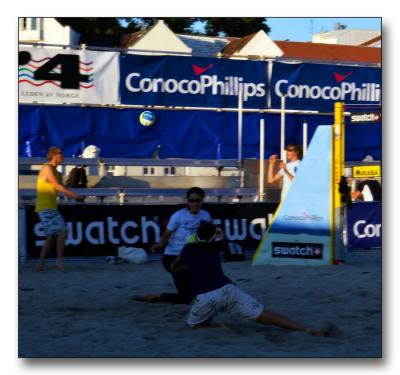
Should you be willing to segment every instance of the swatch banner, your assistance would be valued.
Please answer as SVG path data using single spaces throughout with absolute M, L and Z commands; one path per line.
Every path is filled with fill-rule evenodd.
M 309 110 L 333 112 L 334 102 L 344 102 L 348 104 L 379 105 L 381 102 L 381 69 L 372 67 L 359 67 L 339 65 L 333 65 L 302 63 L 294 64 L 290 63 L 274 62 L 273 65 L 271 85 L 271 101 L 273 110 L 281 108 L 281 97 L 286 96 L 285 105 L 286 109 L 297 110 Z
M 121 54 L 120 58 L 121 78 L 121 103 L 133 105 L 155 105 L 197 107 L 238 108 L 238 94 L 241 87 L 243 94 L 243 108 L 266 108 L 267 93 L 266 70 L 267 64 L 263 62 L 211 58 L 172 56 L 148 56 Z
M 65 254 L 67 256 L 92 256 L 117 255 L 118 246 L 128 246 L 141 247 L 148 251 L 153 244 L 158 242 L 165 229 L 171 214 L 184 207 L 184 205 L 80 205 L 60 205 L 59 209 L 66 222 L 68 230 Z M 213 219 L 214 223 L 224 230 L 231 253 L 239 253 L 245 250 L 254 250 L 261 239 L 277 207 L 278 203 L 255 203 L 217 204 L 205 204 L 204 209 L 208 211 Z M 42 226 L 32 204 L 25 206 L 27 257 L 32 258 L 38 257 L 45 238 Z
M 19 92 L 19 102 L 24 103 L 40 102 L 49 103 L 119 104 L 119 67 L 118 52 L 100 52 L 81 50 L 46 48 L 30 48 L 21 46 L 19 50 L 19 68 L 18 72 Z
M 351 249 L 380 248 L 382 245 L 381 235 L 382 225 L 382 202 L 360 202 L 352 204 L 352 208 L 347 208 L 347 221 L 348 247 Z

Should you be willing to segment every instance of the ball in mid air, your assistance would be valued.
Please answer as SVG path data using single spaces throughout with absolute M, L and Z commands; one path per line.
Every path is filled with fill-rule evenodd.
M 145 111 L 140 114 L 139 120 L 142 126 L 152 126 L 154 123 L 156 119 L 156 116 L 150 111 Z

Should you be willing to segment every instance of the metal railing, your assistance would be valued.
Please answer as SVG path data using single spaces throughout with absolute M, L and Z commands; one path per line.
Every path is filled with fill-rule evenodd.
M 78 194 L 87 198 L 94 198 L 93 202 L 85 202 L 94 204 L 105 203 L 105 198 L 112 198 L 112 203 L 122 204 L 129 203 L 129 198 L 132 197 L 142 198 L 151 197 L 151 203 L 164 198 L 176 198 L 183 203 L 183 198 L 187 192 L 187 188 L 174 188 L 170 189 L 158 188 L 88 188 L 86 189 L 70 189 Z M 244 198 L 249 198 L 253 201 L 258 197 L 258 188 L 212 188 L 210 189 L 204 189 L 206 196 L 206 200 L 213 198 L 220 202 L 223 198 L 227 198 L 232 201 L 239 202 Z M 19 199 L 21 204 L 33 202 L 36 196 L 36 189 L 19 189 Z M 62 198 L 61 202 L 64 204 L 77 204 L 76 202 L 67 198 Z
M 220 159 L 216 160 L 212 159 L 144 159 L 122 158 L 98 158 L 94 159 L 75 157 L 65 157 L 62 165 L 77 165 L 98 166 L 101 164 L 109 166 L 173 166 L 202 167 L 213 167 L 218 168 L 233 167 L 237 167 L 238 163 L 237 159 Z M 37 157 L 20 157 L 18 161 L 19 166 L 25 166 L 40 165 L 47 162 L 47 158 Z

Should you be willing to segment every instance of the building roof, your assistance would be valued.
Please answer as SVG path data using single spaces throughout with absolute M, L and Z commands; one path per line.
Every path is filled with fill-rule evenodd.
M 252 34 L 242 38 L 231 38 L 230 43 L 224 48 L 220 52 L 225 55 L 232 55 L 242 50 L 243 48 L 257 33 Z
M 303 42 L 274 41 L 283 52 L 283 58 L 330 61 L 335 61 L 361 63 L 366 63 L 381 64 L 381 48 L 373 48 L 362 46 L 353 46 L 317 43 Z
M 374 45 L 374 44 L 379 42 L 380 43 L 382 39 L 382 36 L 380 35 L 367 41 L 359 45 L 362 46 L 369 46 L 367 47 Z
M 150 29 L 145 29 L 147 30 L 141 30 L 134 33 L 128 34 L 124 34 L 121 38 L 121 46 L 122 48 L 126 48 L 131 47 L 147 33 Z
M 269 44 L 265 49 L 267 54 L 263 55 L 273 58 L 278 56 L 284 59 L 295 59 L 334 62 L 345 62 L 379 64 L 381 63 L 381 48 L 369 47 L 369 45 L 373 44 L 380 40 L 380 35 L 358 46 L 306 42 L 276 41 L 269 40 Z M 248 45 L 253 41 L 258 33 L 255 33 L 241 38 L 227 37 L 213 37 L 197 35 L 173 34 L 190 49 L 193 56 L 216 56 L 220 54 L 226 57 L 237 55 Z M 105 41 L 103 36 L 103 41 L 110 46 L 116 46 L 119 37 L 119 47 L 127 48 L 132 47 L 136 44 L 156 26 L 154 24 L 151 28 L 130 34 L 112 36 Z M 95 45 L 101 44 L 91 36 L 90 40 L 85 40 L 86 44 Z M 276 54 L 280 50 L 282 54 Z M 260 43 L 264 43 L 263 38 Z
M 177 34 L 181 41 L 191 48 L 193 56 L 215 56 L 229 43 L 232 38 L 214 37 L 194 35 Z

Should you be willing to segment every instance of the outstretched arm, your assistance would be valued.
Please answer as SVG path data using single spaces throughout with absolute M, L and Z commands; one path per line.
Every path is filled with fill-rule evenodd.
M 154 244 L 151 248 L 151 252 L 155 253 L 162 249 L 164 245 L 168 242 L 172 234 L 172 232 L 167 229 L 165 231 L 160 238 L 158 244 Z

